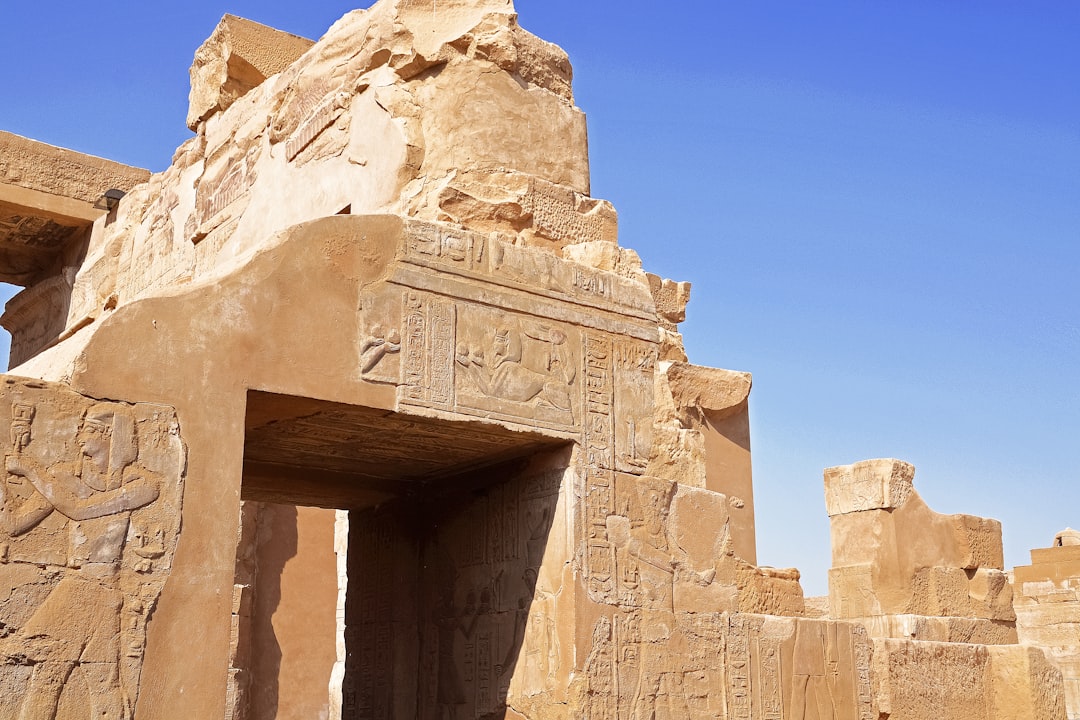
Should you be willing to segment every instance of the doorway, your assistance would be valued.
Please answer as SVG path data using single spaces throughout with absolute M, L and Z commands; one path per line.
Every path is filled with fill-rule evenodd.
M 248 398 L 240 537 L 238 541 L 229 706 L 234 720 L 326 717 L 332 719 L 415 718 L 429 720 L 503 717 L 511 685 L 538 687 L 555 682 L 560 669 L 558 642 L 553 624 L 556 580 L 541 568 L 570 463 L 568 441 L 513 431 L 493 423 L 448 421 L 290 396 L 250 391 Z

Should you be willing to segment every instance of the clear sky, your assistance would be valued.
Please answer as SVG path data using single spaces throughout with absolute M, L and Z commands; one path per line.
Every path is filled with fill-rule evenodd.
M 576 102 L 589 116 L 593 195 L 613 201 L 620 214 L 620 243 L 639 251 L 649 271 L 694 284 L 684 335 L 692 362 L 754 373 L 751 414 L 760 563 L 801 568 L 807 595 L 825 593 L 829 543 L 821 476 L 823 467 L 874 457 L 899 457 L 917 465 L 916 486 L 933 509 L 993 516 L 1004 523 L 1006 566 L 1026 563 L 1029 548 L 1047 546 L 1056 531 L 1080 521 L 1080 3 L 990 0 L 845 2 L 517 0 L 521 25 L 567 50 L 574 64 Z M 18 3 L 0 0 L 6 70 L 0 109 L 0 129 L 157 171 L 167 167 L 174 149 L 186 138 L 187 72 L 194 51 L 226 11 L 315 39 L 351 5 L 327 1 L 190 0 L 184 3 Z

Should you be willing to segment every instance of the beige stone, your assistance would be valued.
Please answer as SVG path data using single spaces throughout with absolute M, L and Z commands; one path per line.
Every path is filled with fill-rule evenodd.
M 26 286 L 59 274 L 65 265 L 73 265 L 85 245 L 87 233 L 93 222 L 106 215 L 107 208 L 102 202 L 105 191 L 112 190 L 125 191 L 150 177 L 147 171 L 46 144 L 0 130 L 0 281 Z M 5 321 L 5 327 L 14 333 L 23 329 L 15 316 Z M 38 314 L 50 314 L 44 310 Z
M 228 16 L 195 56 L 189 121 L 196 130 L 164 172 L 141 178 L 107 216 L 96 219 L 8 310 L 19 366 L 0 392 L 0 439 L 7 469 L 0 491 L 0 718 L 407 718 L 849 720 L 941 718 L 1064 718 L 1063 678 L 1040 649 L 1015 645 L 1012 587 L 1001 567 L 1000 525 L 993 520 L 933 513 L 912 489 L 912 466 L 886 459 L 825 471 L 834 547 L 829 599 L 804 600 L 798 569 L 757 566 L 749 434 L 750 374 L 691 365 L 678 332 L 690 286 L 647 274 L 635 252 L 619 246 L 615 209 L 590 195 L 585 117 L 575 105 L 566 53 L 519 28 L 509 0 L 386 0 L 344 16 L 315 44 Z M 1018 571 L 1017 579 L 1060 610 L 1038 616 L 1031 631 L 1049 637 L 1077 595 L 1051 578 Z M 1053 570 L 1073 560 L 1071 537 L 1062 536 Z M 1048 653 L 1061 669 L 1076 667 L 1056 645 Z
M 1080 546 L 1073 542 L 1077 531 L 1067 529 L 1056 534 L 1052 547 L 1031 550 L 1032 565 L 1015 567 L 1015 606 L 1019 639 L 1022 643 L 1043 649 L 1053 663 L 1062 672 L 1065 682 L 1065 695 L 1069 719 L 1080 717 Z
M 826 503 L 830 513 L 833 565 L 830 571 L 830 604 L 836 617 L 847 618 L 910 614 L 937 617 L 977 618 L 1006 623 L 1013 623 L 1012 589 L 1002 568 L 1001 530 L 998 521 L 965 515 L 941 515 L 928 508 L 913 487 L 914 467 L 898 460 L 873 460 L 825 470 Z
M 274 29 L 237 16 L 226 14 L 210 36 L 196 52 L 194 62 L 190 70 L 191 84 L 187 124 L 193 131 L 212 114 L 225 110 L 236 100 L 272 76 L 284 70 L 313 45 L 313 41 Z
M 1051 666 L 1041 652 L 1018 646 L 989 646 L 955 643 L 915 642 L 892 639 L 875 639 L 873 661 L 876 690 L 876 706 L 881 714 L 891 720 L 921 720 L 938 717 L 960 720 L 995 718 L 1037 719 L 1038 718 L 1065 718 L 1064 697 L 1056 669 Z

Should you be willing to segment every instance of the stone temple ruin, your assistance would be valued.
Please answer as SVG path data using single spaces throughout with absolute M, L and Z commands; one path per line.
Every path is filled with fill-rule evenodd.
M 829 598 L 804 599 L 797 572 L 757 566 L 748 418 L 749 374 L 689 365 L 678 334 L 690 287 L 645 273 L 635 252 L 618 246 L 616 210 L 590 195 L 585 116 L 574 104 L 568 56 L 519 27 L 509 0 L 385 1 L 341 18 L 317 44 L 228 15 L 194 56 L 188 124 L 196 133 L 158 175 L 0 133 L 0 280 L 24 286 L 0 319 L 12 335 L 12 371 L 0 384 L 0 424 L 6 470 L 0 493 L 0 718 L 231 718 L 456 719 L 1044 720 L 1080 716 L 1080 535 L 1069 530 L 1012 575 L 1003 568 L 1000 524 L 990 519 L 933 513 L 913 489 L 913 467 L 897 460 L 873 460 L 824 471 L 834 555 Z

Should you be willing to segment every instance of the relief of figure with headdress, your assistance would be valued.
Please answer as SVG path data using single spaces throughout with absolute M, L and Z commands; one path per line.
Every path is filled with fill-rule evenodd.
M 66 527 L 67 543 L 64 566 L 47 571 L 61 578 L 27 620 L 0 641 L 0 663 L 31 667 L 18 718 L 54 718 L 63 692 L 75 692 L 84 698 L 87 718 L 130 718 L 136 698 L 143 638 L 131 639 L 131 628 L 138 626 L 142 633 L 147 598 L 139 596 L 139 582 L 128 579 L 135 573 L 151 573 L 154 561 L 166 551 L 162 527 L 132 527 L 131 512 L 155 503 L 162 491 L 164 476 L 140 463 L 135 414 L 131 407 L 117 403 L 95 403 L 83 413 L 74 443 L 79 451 L 78 459 L 47 462 L 32 451 L 32 406 L 13 403 L 11 450 L 5 458 L 6 477 L 0 485 L 0 531 L 13 543 L 43 525 Z M 125 548 L 129 545 L 133 557 L 125 567 Z M 149 593 L 153 602 L 161 585 L 146 582 L 156 590 Z

